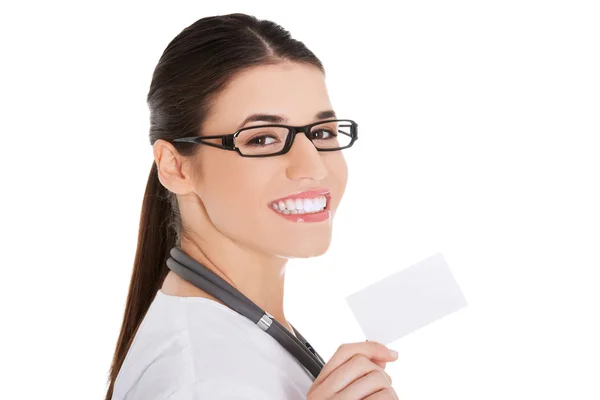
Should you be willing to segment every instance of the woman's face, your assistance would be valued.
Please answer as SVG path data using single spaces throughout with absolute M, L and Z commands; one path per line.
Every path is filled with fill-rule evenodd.
M 303 133 L 296 135 L 291 151 L 283 155 L 261 158 L 242 157 L 236 152 L 200 145 L 191 163 L 195 189 L 208 217 L 217 230 L 241 245 L 274 255 L 289 258 L 323 255 L 330 245 L 332 230 L 332 220 L 346 187 L 347 179 L 347 167 L 342 151 L 319 152 Z M 211 112 L 201 129 L 201 136 L 226 134 L 235 132 L 247 117 L 255 113 L 277 115 L 283 118 L 282 124 L 298 126 L 333 117 L 317 118 L 317 114 L 333 109 L 327 91 L 324 76 L 316 67 L 293 63 L 255 67 L 238 74 L 212 104 Z M 305 194 L 310 200 L 285 200 L 289 197 L 308 190 L 319 192 Z M 262 120 L 249 122 L 242 127 L 274 123 Z M 327 203 L 325 212 L 314 213 L 322 204 L 324 196 Z M 283 203 L 277 202 L 277 209 L 272 202 L 281 199 Z M 285 205 L 288 213 L 280 209 L 280 205 Z M 349 118 L 338 114 L 337 118 Z

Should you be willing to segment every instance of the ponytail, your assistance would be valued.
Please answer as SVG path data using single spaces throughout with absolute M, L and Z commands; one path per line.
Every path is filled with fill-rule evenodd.
M 153 162 L 146 187 L 141 212 L 138 241 L 130 284 L 121 329 L 109 374 L 109 385 L 105 400 L 111 400 L 115 380 L 139 326 L 156 294 L 168 272 L 166 264 L 170 249 L 176 245 L 176 231 L 172 225 L 172 195 L 160 182 L 158 178 L 156 163 Z

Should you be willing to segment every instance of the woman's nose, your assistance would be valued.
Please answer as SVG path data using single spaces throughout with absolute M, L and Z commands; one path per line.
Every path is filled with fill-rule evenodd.
M 287 155 L 289 160 L 286 173 L 289 179 L 293 180 L 308 179 L 319 181 L 325 178 L 326 174 L 326 169 L 320 154 L 311 141 L 302 133 L 298 133 L 295 138 L 293 143 Z

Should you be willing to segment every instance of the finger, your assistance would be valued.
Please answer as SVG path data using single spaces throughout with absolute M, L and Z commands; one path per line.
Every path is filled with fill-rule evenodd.
M 313 383 L 313 384 L 317 385 L 325 379 L 335 370 L 355 355 L 360 354 L 373 361 L 394 361 L 397 357 L 392 356 L 392 355 L 387 347 L 380 343 L 369 341 L 370 342 L 347 343 L 341 345 L 331 358 L 325 365 Z
M 391 386 L 392 382 L 393 384 L 391 376 L 386 372 L 384 371 L 382 371 L 386 377 L 388 381 L 390 384 Z
M 394 400 L 398 400 L 397 394 L 394 390 L 390 388 L 386 388 L 386 389 L 381 390 L 363 399 L 366 400 L 388 400 L 392 399 Z
M 398 356 L 393 356 L 388 348 L 382 344 L 377 342 L 370 341 L 364 342 L 342 344 L 332 357 L 325 365 L 313 383 L 313 384 L 318 385 L 340 366 L 356 355 L 362 355 L 374 363 L 377 361 L 382 361 L 387 362 L 395 360 Z
M 346 400 L 363 399 L 379 391 L 389 388 L 390 386 L 385 377 L 377 370 L 373 370 L 350 383 L 337 393 L 334 398 L 337 400 Z
M 385 361 L 380 360 L 376 359 L 372 359 L 374 360 L 370 360 L 382 368 L 386 369 L 387 362 Z M 367 338 L 366 342 L 370 341 Z M 378 341 L 377 343 L 379 343 Z
M 387 365 L 387 362 L 376 359 L 371 360 L 371 361 L 383 369 L 385 369 Z M 392 379 L 390 375 L 387 372 L 383 371 L 387 378 L 391 386 L 392 382 Z M 367 338 L 366 342 L 370 341 Z

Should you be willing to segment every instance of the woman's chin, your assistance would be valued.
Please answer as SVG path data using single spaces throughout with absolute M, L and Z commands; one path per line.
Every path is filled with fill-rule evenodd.
M 287 258 L 306 258 L 317 257 L 322 255 L 327 252 L 330 246 L 331 240 L 324 240 L 316 242 L 316 241 L 307 240 L 302 243 L 300 243 L 294 247 L 285 249 L 285 251 L 281 251 L 280 254 Z

